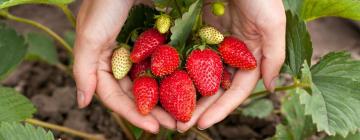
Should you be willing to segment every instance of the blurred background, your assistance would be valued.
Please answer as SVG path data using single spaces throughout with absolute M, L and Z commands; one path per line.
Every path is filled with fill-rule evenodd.
M 12 73 L 7 79 L 3 80 L 1 84 L 8 86 L 14 87 L 28 97 L 36 106 L 38 110 L 35 116 L 37 119 L 92 133 L 97 133 L 104 134 L 109 140 L 117 140 L 126 139 L 120 128 L 107 111 L 99 102 L 94 100 L 89 107 L 80 110 L 76 107 L 75 84 L 71 77 L 56 67 L 39 62 L 24 61 L 15 72 Z M 360 23 L 339 18 L 323 18 L 309 22 L 307 25 L 310 33 L 314 48 L 314 53 L 313 62 L 316 62 L 323 55 L 331 51 L 346 50 L 350 51 L 355 59 L 360 59 Z M 273 136 L 275 132 L 275 125 L 281 121 L 281 117 L 274 111 L 270 116 L 260 119 L 245 116 L 240 113 L 230 115 L 227 119 L 207 130 L 206 133 L 214 139 L 233 139 L 235 140 L 262 139 Z M 18 16 L 34 20 L 49 27 L 62 36 L 64 36 L 70 43 L 74 38 L 74 29 L 68 21 L 60 9 L 44 5 L 21 5 L 10 9 L 11 13 Z M 6 24 L 14 28 L 19 32 L 25 34 L 29 32 L 39 32 L 39 30 L 29 25 L 12 21 L 4 20 Z M 57 47 L 59 60 L 66 64 L 67 54 L 65 50 L 61 47 Z M 269 99 L 273 100 L 274 109 L 279 109 L 279 99 L 278 95 L 270 95 Z M 190 132 L 178 138 L 190 140 L 197 139 L 197 134 Z M 66 140 L 75 140 L 77 139 L 68 135 L 53 131 L 56 136 Z M 76 14 L 82 1 L 76 1 L 70 5 L 70 9 Z

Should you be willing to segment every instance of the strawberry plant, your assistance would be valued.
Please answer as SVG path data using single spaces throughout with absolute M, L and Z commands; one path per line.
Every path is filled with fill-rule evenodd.
M 114 49 L 110 65 L 115 79 L 122 79 L 128 75 L 133 82 L 132 90 L 137 109 L 141 114 L 146 115 L 159 103 L 176 121 L 185 122 L 191 120 L 199 96 L 212 96 L 220 89 L 229 90 L 234 75 L 226 68 L 230 67 L 243 71 L 252 71 L 259 65 L 252 53 L 245 42 L 206 24 L 203 20 L 202 10 L 206 5 L 211 6 L 214 16 L 223 16 L 227 7 L 226 1 L 217 0 L 211 3 L 205 3 L 201 0 L 172 1 L 168 0 L 153 0 L 155 8 L 139 5 L 133 7 L 121 31 L 117 37 L 118 47 Z M 306 26 L 307 22 L 329 16 L 334 16 L 356 20 L 360 20 L 360 0 L 283 0 L 286 11 L 286 58 L 281 71 L 281 80 L 291 76 L 290 82 L 280 84 L 275 88 L 275 92 L 283 91 L 279 113 L 283 119 L 276 127 L 275 135 L 268 139 L 281 140 L 303 140 L 320 133 L 324 135 L 322 139 L 337 140 L 360 139 L 360 67 L 360 61 L 352 59 L 348 52 L 332 52 L 325 55 L 315 64 L 311 64 L 311 60 L 313 51 L 311 39 Z M 52 65 L 68 73 L 72 68 L 72 56 L 73 36 L 70 31 L 63 37 L 45 26 L 35 21 L 15 16 L 8 10 L 15 6 L 25 4 L 44 4 L 53 6 L 61 9 L 67 17 L 72 25 L 76 25 L 75 18 L 67 6 L 73 0 L 2 0 L 0 4 L 0 66 L 0 79 L 5 79 L 23 61 L 38 61 Z M 20 140 L 24 139 L 37 140 L 50 140 L 55 139 L 51 131 L 45 129 L 67 133 L 86 139 L 104 139 L 103 135 L 91 134 L 41 121 L 33 118 L 36 109 L 31 102 L 14 88 L 0 85 L 0 140 Z M 244 106 L 239 106 L 234 112 L 246 116 L 260 118 L 265 118 L 275 111 L 272 101 L 267 98 L 269 93 L 260 82 L 246 101 Z M 148 138 L 169 139 L 181 135 L 169 130 L 162 130 L 156 137 L 133 126 L 115 114 L 111 112 L 128 139 Z M 4 24 L 1 20 L 11 20 L 31 25 L 43 31 L 48 34 L 30 32 L 26 34 L 18 33 L 9 25 Z M 68 63 L 62 63 L 58 58 L 55 46 L 55 41 L 68 52 Z M 203 139 L 212 139 L 205 133 L 194 128 L 189 129 Z

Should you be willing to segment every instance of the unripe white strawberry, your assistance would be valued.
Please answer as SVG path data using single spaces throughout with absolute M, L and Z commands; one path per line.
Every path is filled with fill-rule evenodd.
M 208 44 L 218 44 L 222 42 L 224 38 L 223 34 L 213 27 L 209 26 L 205 26 L 207 27 L 203 27 L 199 30 L 199 34 L 200 38 Z
M 156 27 L 159 32 L 163 34 L 167 32 L 168 32 L 168 29 L 169 31 L 171 25 L 171 21 L 170 16 L 166 15 L 167 14 L 163 14 L 159 16 L 158 16 L 156 21 L 155 24 Z
M 129 46 L 126 44 L 120 44 L 118 48 L 113 52 L 111 63 L 112 69 L 113 74 L 116 79 L 121 79 L 126 76 L 130 69 L 131 69 L 132 63 L 130 59 L 130 55 Z

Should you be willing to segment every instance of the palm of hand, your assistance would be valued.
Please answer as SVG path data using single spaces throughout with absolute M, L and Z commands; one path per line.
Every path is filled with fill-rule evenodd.
M 277 0 L 269 2 L 265 2 L 261 0 L 245 0 L 239 1 L 233 0 L 229 0 L 226 7 L 225 15 L 218 17 L 214 16 L 211 12 L 211 6 L 207 6 L 205 7 L 203 16 L 206 23 L 220 29 L 223 33 L 228 33 L 244 41 L 257 60 L 258 66 L 255 70 L 247 71 L 235 71 L 230 89 L 224 92 L 220 90 L 214 96 L 208 97 L 204 97 L 197 102 L 198 103 L 192 119 L 186 123 L 177 122 L 177 129 L 181 131 L 185 131 L 197 123 L 198 128 L 205 129 L 222 120 L 243 102 L 249 95 L 255 86 L 261 74 L 263 78 L 265 86 L 270 90 L 273 90 L 274 86 L 272 81 L 277 75 L 284 60 L 285 52 L 284 47 L 285 49 L 285 15 L 281 1 Z
M 151 113 L 151 115 L 143 116 L 137 112 L 135 105 L 132 99 L 131 87 L 132 83 L 128 78 L 118 81 L 114 79 L 111 73 L 110 62 L 111 54 L 113 49 L 112 45 L 126 18 L 127 12 L 130 8 L 131 3 L 117 2 L 110 4 L 94 1 L 85 1 L 80 10 L 77 21 L 77 37 L 74 52 L 75 56 L 74 69 L 74 74 L 78 89 L 78 100 L 80 108 L 86 106 L 91 100 L 92 94 L 96 91 L 103 103 L 115 112 L 119 114 L 132 123 L 139 127 L 154 133 L 159 130 L 159 124 L 171 129 L 177 128 L 180 131 L 185 131 L 197 123 L 199 128 L 207 128 L 223 119 L 243 101 L 248 96 L 262 73 L 266 87 L 270 89 L 272 80 L 278 73 L 284 58 L 285 22 L 285 18 L 281 0 L 274 0 L 267 2 L 260 0 L 245 0 L 239 1 L 231 0 L 227 6 L 226 16 L 216 17 L 210 14 L 208 7 L 205 10 L 205 22 L 233 35 L 241 39 L 246 43 L 257 59 L 258 66 L 255 70 L 249 71 L 237 71 L 234 75 L 233 82 L 231 88 L 224 93 L 220 90 L 215 96 L 201 98 L 197 103 L 196 109 L 191 120 L 187 123 L 177 122 L 167 113 L 163 109 L 156 107 Z

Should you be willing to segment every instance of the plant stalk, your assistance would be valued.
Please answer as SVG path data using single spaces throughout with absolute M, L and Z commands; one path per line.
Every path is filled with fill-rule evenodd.
M 275 90 L 275 92 L 278 91 L 283 91 L 292 89 L 301 87 L 304 88 L 309 87 L 311 86 L 299 83 L 295 83 L 295 84 L 288 86 L 283 86 L 275 88 L 274 92 Z M 267 95 L 265 94 L 271 93 L 267 90 L 263 90 L 263 91 L 256 92 L 251 94 L 249 97 L 250 98 L 252 98 Z
M 70 45 L 61 37 L 53 31 L 47 27 L 35 21 L 19 17 L 16 16 L 9 13 L 8 11 L 3 10 L 1 11 L 0 12 L 0 16 L 2 16 L 8 19 L 13 20 L 19 22 L 28 24 L 38 28 L 46 32 L 47 33 L 56 40 L 71 54 L 72 54 L 72 49 Z
M 57 7 L 59 7 L 63 12 L 66 16 L 67 18 L 70 22 L 73 27 L 77 26 L 76 25 L 76 19 L 72 12 L 68 7 L 67 5 L 57 5 Z
M 97 134 L 91 134 L 84 132 L 83 132 L 69 128 L 62 126 L 58 126 L 60 125 L 53 124 L 46 122 L 41 121 L 36 119 L 26 119 L 25 122 L 38 126 L 45 127 L 43 128 L 48 128 L 54 130 L 66 133 L 76 136 L 86 139 L 93 140 L 103 140 L 105 139 L 103 135 Z

